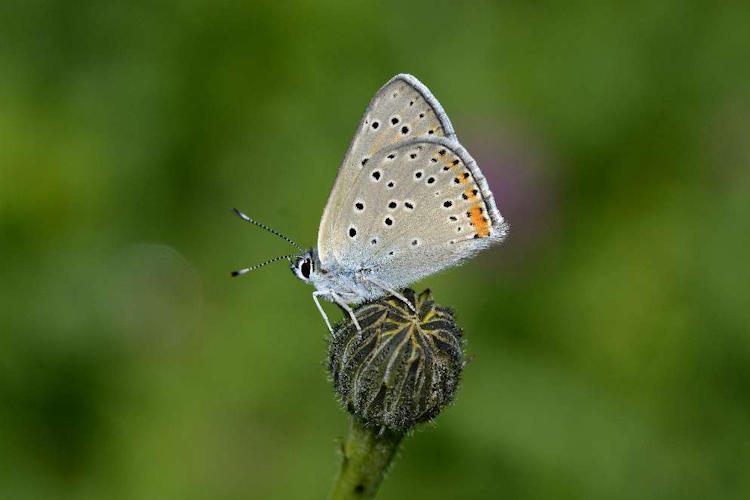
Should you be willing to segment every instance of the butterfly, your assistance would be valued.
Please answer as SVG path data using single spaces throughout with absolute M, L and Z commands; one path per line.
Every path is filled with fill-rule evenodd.
M 315 287 L 312 297 L 329 330 L 334 333 L 330 322 L 320 303 L 320 298 L 336 303 L 349 314 L 357 329 L 362 330 L 351 307 L 389 294 L 401 300 L 413 310 L 414 306 L 398 291 L 420 279 L 461 263 L 492 244 L 502 242 L 508 234 L 508 226 L 500 213 L 484 176 L 474 160 L 460 143 L 448 117 L 440 104 L 424 84 L 412 75 L 399 74 L 387 82 L 374 96 L 366 109 L 340 167 L 321 219 L 316 247 L 306 251 L 284 235 L 234 209 L 241 218 L 267 230 L 291 243 L 300 253 L 277 257 L 261 264 L 233 272 L 233 276 L 241 275 L 272 262 L 287 259 L 295 276 Z

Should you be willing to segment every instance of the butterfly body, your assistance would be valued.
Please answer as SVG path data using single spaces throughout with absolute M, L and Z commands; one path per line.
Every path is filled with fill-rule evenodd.
M 292 263 L 291 268 L 294 274 L 301 280 L 314 286 L 318 292 L 329 292 L 320 294 L 322 298 L 336 303 L 332 295 L 335 293 L 340 299 L 348 304 L 357 305 L 365 301 L 374 300 L 383 296 L 385 292 L 367 279 L 368 275 L 373 275 L 373 269 L 361 267 L 355 264 L 343 265 L 331 263 L 326 269 L 317 257 L 316 249 L 312 249 Z

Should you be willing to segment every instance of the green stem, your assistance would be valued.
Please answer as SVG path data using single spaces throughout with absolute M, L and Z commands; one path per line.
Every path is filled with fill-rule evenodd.
M 404 434 L 387 431 L 380 432 L 372 427 L 367 427 L 357 418 L 353 416 L 349 435 L 343 446 L 343 462 L 330 500 L 369 499 L 374 498 L 378 488 Z

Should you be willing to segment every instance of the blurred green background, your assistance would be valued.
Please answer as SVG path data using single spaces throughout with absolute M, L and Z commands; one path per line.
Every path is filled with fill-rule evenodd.
M 311 289 L 294 279 L 283 263 L 234 281 L 227 272 L 291 250 L 286 244 L 237 220 L 228 209 L 234 205 L 310 247 L 335 173 L 366 103 L 379 86 L 399 71 L 413 73 L 430 87 L 451 117 L 460 138 L 482 167 L 511 226 L 510 239 L 464 266 L 424 280 L 441 304 L 454 306 L 475 359 L 467 368 L 455 405 L 410 437 L 381 490 L 381 498 L 658 499 L 750 498 L 750 271 L 750 12 L 746 2 L 475 2 L 204 2 L 1 0 L 0 23 L 0 497 L 11 499 L 281 499 L 326 497 L 339 464 L 335 439 L 347 433 L 348 415 L 337 406 L 323 366 L 327 332 L 310 298 Z

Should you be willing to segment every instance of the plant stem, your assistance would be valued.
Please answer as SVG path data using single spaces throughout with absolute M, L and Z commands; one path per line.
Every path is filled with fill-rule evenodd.
M 352 417 L 350 431 L 346 441 L 343 445 L 343 462 L 330 500 L 373 499 L 404 434 L 367 427 L 357 417 Z

